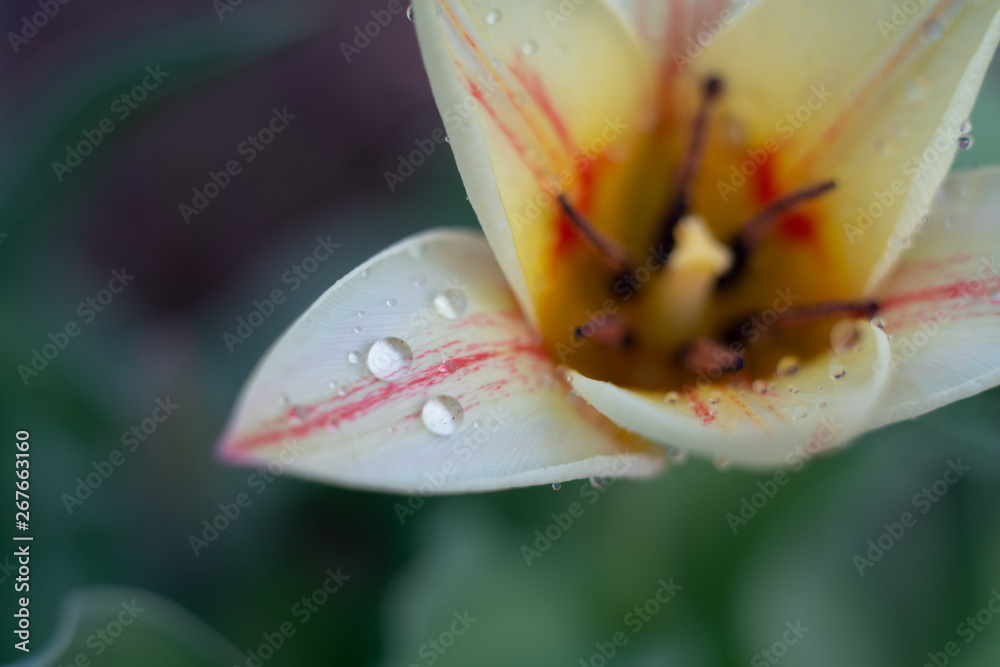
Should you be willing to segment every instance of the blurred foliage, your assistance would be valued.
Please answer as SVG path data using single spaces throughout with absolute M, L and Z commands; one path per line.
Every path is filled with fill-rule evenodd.
M 221 466 L 211 450 L 237 390 L 263 351 L 311 301 L 360 262 L 405 234 L 439 225 L 476 225 L 446 146 L 391 194 L 382 177 L 413 144 L 439 127 L 408 21 L 398 20 L 351 64 L 345 62 L 338 46 L 376 4 L 336 5 L 302 2 L 245 2 L 220 22 L 210 1 L 121 3 L 63 5 L 56 20 L 17 55 L 4 54 L 0 142 L 0 233 L 0 366 L 0 428 L 32 431 L 32 644 L 41 665 L 70 660 L 79 639 L 106 625 L 125 593 L 93 592 L 68 604 L 70 591 L 96 584 L 136 587 L 164 596 L 208 624 L 241 658 L 287 622 L 296 629 L 268 665 L 599 665 L 602 646 L 619 666 L 748 664 L 799 619 L 809 632 L 780 661 L 787 666 L 920 664 L 950 641 L 962 641 L 961 664 L 994 664 L 1000 652 L 1000 623 L 985 627 L 966 645 L 956 628 L 1000 587 L 1000 460 L 996 446 L 1000 395 L 997 390 L 866 436 L 849 449 L 792 474 L 788 483 L 734 535 L 726 518 L 772 476 L 718 470 L 696 460 L 650 482 L 618 482 L 596 491 L 583 482 L 479 496 L 430 499 L 405 523 L 397 519 L 397 497 L 347 491 L 284 478 L 274 480 L 197 556 L 188 541 L 251 484 L 254 471 Z M 241 138 L 262 124 L 273 105 L 301 114 L 281 140 L 188 226 L 176 207 L 232 156 Z M 49 164 L 154 62 L 172 74 L 63 184 L 55 179 Z M 330 236 L 341 248 L 232 355 L 220 336 L 314 246 L 316 235 Z M 163 600 L 155 603 L 167 619 L 127 638 L 120 664 L 198 664 L 193 657 L 171 657 L 205 628 Z M 76 305 L 102 288 L 121 265 L 138 277 L 25 388 L 14 369 L 71 320 L 80 320 Z M 971 470 L 861 577 L 854 560 L 912 505 L 911 498 L 959 458 Z M 158 398 L 180 407 L 78 506 L 67 507 L 63 498 L 123 444 L 122 435 L 150 416 Z M 959 156 L 958 168 L 1000 160 L 1000 77 L 995 67 L 973 116 L 975 148 Z M 586 512 L 528 564 L 524 554 L 573 500 L 585 503 Z M 350 578 L 303 622 L 302 604 L 339 568 Z M 683 588 L 637 629 L 635 610 L 653 599 L 663 579 Z M 35 5 L 17 1 L 4 6 L 4 25 L 16 25 Z M 60 627 L 59 608 L 65 603 L 79 610 Z M 1 466 L 0 483 L 9 489 L 9 466 Z M 210 651 L 205 664 L 228 664 Z

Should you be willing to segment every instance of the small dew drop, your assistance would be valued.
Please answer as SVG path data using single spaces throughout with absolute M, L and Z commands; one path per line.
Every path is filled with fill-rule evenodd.
M 970 149 L 973 145 L 973 140 L 971 136 L 967 135 L 963 135 L 958 138 L 957 143 L 958 149 L 964 151 Z
M 438 314 L 446 319 L 453 320 L 461 316 L 466 312 L 468 305 L 467 299 L 464 293 L 460 290 L 449 288 L 435 296 L 432 303 L 434 309 Z
M 590 477 L 589 480 L 590 485 L 595 488 L 600 488 L 605 485 L 605 481 L 603 477 Z
M 413 22 L 414 20 L 414 15 L 413 13 L 414 9 L 412 4 L 410 4 L 407 8 L 406 12 L 406 16 L 409 21 Z
M 806 417 L 807 413 L 804 407 L 800 406 L 794 406 L 790 412 L 790 416 L 793 421 L 799 421 Z
M 361 278 L 367 278 L 369 275 L 369 271 L 367 268 L 362 270 L 359 274 Z
M 884 330 L 885 326 L 885 322 L 883 318 L 879 317 L 874 317 L 870 322 L 872 325 L 881 330 Z
M 970 120 L 965 120 L 959 125 L 958 130 L 960 134 L 968 134 L 974 128 Z
M 820 397 L 818 397 L 815 401 L 815 406 L 820 409 L 826 408 L 828 404 L 827 402 L 824 398 Z
M 776 373 L 780 376 L 791 376 L 798 372 L 800 367 L 800 360 L 795 355 L 786 355 L 777 362 Z
M 356 364 L 360 362 L 361 358 L 360 352 L 356 351 L 351 351 L 347 356 L 348 361 L 352 364 Z
M 391 308 L 395 307 L 398 303 L 397 299 L 391 298 L 385 301 L 385 303 L 387 307 Z
M 717 391 L 712 391 L 709 395 L 709 402 L 714 405 L 719 403 L 722 399 L 722 394 Z
M 473 422 L 473 427 L 477 429 L 482 428 L 484 424 L 479 420 L 477 420 Z
M 363 310 L 358 310 L 356 313 L 357 317 L 362 318 L 365 316 L 365 311 Z
M 829 375 L 831 379 L 838 380 L 846 376 L 847 372 L 847 368 L 841 363 L 836 361 L 831 361 L 829 368 Z
M 464 410 L 460 404 L 455 398 L 445 395 L 440 395 L 427 400 L 422 409 L 421 415 L 424 425 L 434 434 L 445 436 L 454 433 L 461 425 L 464 415 Z
M 728 469 L 730 463 L 728 459 L 723 457 L 719 457 L 713 460 L 714 465 L 717 470 L 722 471 Z
M 664 402 L 671 405 L 675 404 L 679 401 L 679 396 L 678 392 L 674 391 L 669 391 L 671 392 L 667 392 L 664 398 Z
M 759 395 L 763 395 L 767 393 L 768 389 L 767 382 L 761 379 L 759 379 L 752 382 L 752 390 Z
M 443 6 L 440 3 L 435 6 L 435 14 L 438 16 L 443 16 L 444 10 Z
M 842 319 L 833 326 L 830 333 L 830 343 L 831 347 L 836 354 L 841 355 L 845 354 L 853 350 L 858 341 L 858 331 L 855 321 L 850 319 Z
M 904 83 L 902 92 L 905 98 L 910 101 L 915 101 L 921 98 L 924 93 L 924 86 L 920 81 L 912 79 Z
M 789 393 L 800 393 L 800 389 L 796 386 L 790 385 L 786 387 L 786 392 Z
M 363 332 L 363 327 L 359 325 L 354 327 L 353 331 L 355 332 L 353 333 L 359 334 Z
M 438 368 L 439 372 L 446 375 L 451 375 L 455 373 L 457 369 L 457 365 L 454 361 L 449 359 L 442 362 Z
M 934 20 L 927 24 L 924 29 L 923 35 L 926 40 L 933 42 L 939 40 L 943 32 L 943 27 L 940 21 Z
M 552 485 L 552 489 L 556 491 L 558 491 L 562 488 L 562 484 L 560 483 L 553 483 Z
M 485 19 L 487 24 L 492 25 L 496 25 L 502 18 L 502 13 L 496 9 L 491 9 L 486 15 Z
M 301 406 L 296 406 L 291 408 L 288 413 L 288 417 L 295 423 L 302 423 L 305 419 L 307 415 L 307 409 Z
M 370 372 L 377 378 L 384 381 L 393 382 L 400 380 L 408 374 L 413 365 L 413 355 L 411 347 L 401 339 L 393 337 L 386 337 L 375 342 L 369 350 L 367 358 L 367 365 Z
M 278 397 L 279 404 L 283 407 L 287 407 L 290 403 L 290 399 L 288 395 L 284 393 L 280 393 Z
M 536 42 L 529 40 L 522 45 L 521 50 L 524 55 L 530 55 L 534 54 L 537 50 L 537 46 Z
M 386 433 L 391 434 L 395 433 L 396 429 L 394 426 L 391 425 L 386 428 Z
M 423 287 L 426 282 L 426 279 L 422 277 L 417 277 L 412 282 L 412 286 L 416 288 Z
M 678 448 L 668 448 L 668 458 L 676 465 L 680 465 L 688 461 L 688 451 Z
M 335 432 L 338 430 L 339 426 L 336 420 L 331 418 L 325 422 L 325 427 L 328 432 Z

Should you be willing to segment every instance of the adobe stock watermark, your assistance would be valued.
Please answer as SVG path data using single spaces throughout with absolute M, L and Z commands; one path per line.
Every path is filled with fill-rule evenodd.
M 876 538 L 867 540 L 868 549 L 862 554 L 855 555 L 852 560 L 860 576 L 865 576 L 866 570 L 870 569 L 901 541 L 908 531 L 915 526 L 919 517 L 928 513 L 964 476 L 971 468 L 962 464 L 961 458 L 954 461 L 948 460 L 946 468 L 940 478 L 913 495 L 911 505 L 920 512 L 918 516 L 908 511 L 902 513 L 897 522 L 883 524 L 884 532 Z
M 768 137 L 758 147 L 746 148 L 747 159 L 738 165 L 731 165 L 728 182 L 717 180 L 716 187 L 720 197 L 724 202 L 746 184 L 751 177 L 770 160 L 771 156 L 778 152 L 783 144 L 793 137 L 798 130 L 805 126 L 820 109 L 833 97 L 834 93 L 828 90 L 825 84 L 811 86 L 809 96 L 802 104 L 779 120 L 774 125 L 775 132 L 780 136 L 780 140 L 773 135 Z
M 747 0 L 732 0 L 731 7 L 722 10 L 716 19 L 704 19 L 701 24 L 704 28 L 693 35 L 689 34 L 686 39 L 683 53 L 676 50 L 672 53 L 672 58 L 678 73 L 683 73 L 724 31 L 727 27 L 734 23 Z
M 576 525 L 577 521 L 584 515 L 587 508 L 598 502 L 615 482 L 616 478 L 622 476 L 634 462 L 619 452 L 611 466 L 612 476 L 605 480 L 594 480 L 581 484 L 577 492 L 584 502 L 571 502 L 564 512 L 550 514 L 552 522 L 542 528 L 534 530 L 534 542 L 522 544 L 520 551 L 528 567 L 532 566 L 534 561 L 550 550 L 554 544 Z
M 246 660 L 232 667 L 264 667 L 265 663 L 272 659 L 291 637 L 329 602 L 330 598 L 342 589 L 345 584 L 351 577 L 341 572 L 341 568 L 337 566 L 336 570 L 328 569 L 324 573 L 326 577 L 322 584 L 293 604 L 288 612 L 294 620 L 287 620 L 279 624 L 274 630 L 261 633 L 262 642 L 255 647 L 246 650 Z
M 56 160 L 52 161 L 51 166 L 57 181 L 61 183 L 65 177 L 82 164 L 84 158 L 90 155 L 116 128 L 115 121 L 122 122 L 155 90 L 170 73 L 161 71 L 159 64 L 145 67 L 146 75 L 134 86 L 114 99 L 109 106 L 110 115 L 103 118 L 92 128 L 86 128 L 81 132 L 82 138 L 75 145 L 65 145 L 65 156 L 62 162 Z
M 8 32 L 7 38 L 15 54 L 33 38 L 58 14 L 62 6 L 69 4 L 70 0 L 40 0 L 36 3 L 40 10 L 29 15 L 22 16 L 19 32 Z
M 500 432 L 501 428 L 511 417 L 497 407 L 488 409 L 488 414 L 478 427 L 467 431 L 452 446 L 451 455 L 434 471 L 420 473 L 425 481 L 411 491 L 405 503 L 398 502 L 394 504 L 394 512 L 402 525 L 424 506 L 426 499 L 440 490 L 452 476 L 461 470 L 461 464 L 467 462 L 473 458 L 482 446 Z
M 224 22 L 226 15 L 235 11 L 243 2 L 243 0 L 212 0 L 212 6 L 220 22 Z
M 273 288 L 263 300 L 252 300 L 252 308 L 246 316 L 238 316 L 235 321 L 236 325 L 232 333 L 228 330 L 222 333 L 222 339 L 231 355 L 236 348 L 246 342 L 264 322 L 276 312 L 276 307 L 286 302 L 287 294 L 283 288 Z M 280 280 L 282 284 L 288 286 L 288 294 L 297 291 L 318 269 L 321 263 L 326 261 L 341 244 L 331 242 L 329 234 L 326 238 L 316 237 L 316 244 L 311 253 L 282 273 Z
M 138 605 L 136 600 L 132 598 L 131 602 L 121 601 L 121 610 L 114 619 L 103 626 L 98 628 L 83 641 L 85 645 L 91 652 L 79 652 L 66 665 L 76 667 L 90 667 L 91 661 L 103 655 L 135 622 L 146 609 Z
M 881 18 L 875 23 L 884 41 L 888 41 L 891 36 L 900 32 L 905 25 L 920 12 L 922 8 L 930 4 L 931 0 L 903 0 L 903 2 L 892 4 L 888 19 Z M 933 27 L 930 33 L 924 33 L 928 38 L 935 39 Z
M 75 478 L 76 485 L 72 492 L 63 493 L 60 497 L 68 514 L 72 515 L 75 509 L 82 506 L 85 501 L 125 463 L 127 455 L 133 453 L 153 435 L 159 428 L 181 406 L 172 402 L 169 396 L 155 399 L 153 408 L 149 416 L 122 433 L 120 437 L 121 449 L 112 449 L 104 459 L 92 461 L 90 467 L 94 469 L 84 476 Z
M 196 557 L 218 540 L 221 534 L 234 524 L 247 508 L 251 506 L 255 498 L 265 492 L 278 476 L 282 474 L 286 466 L 294 461 L 303 451 L 302 445 L 296 441 L 287 442 L 277 454 L 275 459 L 260 467 L 248 476 L 245 484 L 247 491 L 239 491 L 230 502 L 222 502 L 218 504 L 219 513 L 202 521 L 200 534 L 191 533 L 188 537 L 188 543 Z
M 476 85 L 477 95 L 467 94 L 462 100 L 453 104 L 442 112 L 443 127 L 436 128 L 425 138 L 414 139 L 415 149 L 406 153 L 397 155 L 398 162 L 395 171 L 385 170 L 383 175 L 390 192 L 395 192 L 397 188 L 404 183 L 433 155 L 440 145 L 449 141 L 447 128 L 458 127 L 473 114 L 500 86 L 491 73 L 485 76 L 479 75 Z
M 923 667 L 946 667 L 951 664 L 952 660 L 960 655 L 963 647 L 969 645 L 983 632 L 989 627 L 996 616 L 1000 615 L 1000 590 L 994 588 L 990 591 L 991 595 L 983 607 L 973 614 L 968 616 L 956 626 L 955 633 L 962 640 L 961 644 L 956 640 L 949 641 L 943 646 L 941 651 L 932 651 L 927 653 L 928 661 L 924 663 Z
M 627 633 L 623 630 L 615 631 L 608 640 L 603 642 L 595 642 L 594 646 L 596 650 L 587 657 L 580 658 L 578 664 L 582 667 L 604 667 L 629 643 L 630 639 L 642 631 L 645 626 L 657 616 L 668 603 L 672 601 L 684 587 L 674 582 L 671 576 L 667 581 L 662 578 L 657 580 L 658 587 L 649 598 L 641 604 L 636 606 L 623 617 L 622 623 L 631 633 Z
M 766 667 L 777 664 L 788 652 L 790 647 L 795 646 L 810 628 L 802 625 L 801 619 L 797 619 L 794 623 L 790 620 L 785 623 L 785 630 L 779 639 L 775 640 L 770 646 L 760 651 L 751 658 L 750 663 L 752 667 Z
M 69 319 L 59 330 L 47 334 L 48 342 L 30 351 L 30 358 L 27 363 L 17 364 L 16 369 L 24 386 L 28 386 L 31 380 L 39 376 L 69 345 L 72 339 L 79 335 L 82 330 L 80 323 L 89 324 L 94 321 L 98 314 L 104 311 L 135 277 L 123 267 L 119 270 L 112 270 L 107 287 L 99 290 L 93 295 L 86 298 L 78 304 L 75 311 L 81 320 Z
M 289 113 L 286 105 L 280 110 L 276 107 L 272 108 L 272 114 L 263 127 L 248 136 L 236 146 L 236 154 L 242 157 L 242 162 L 237 159 L 228 160 L 220 171 L 209 170 L 206 182 L 200 187 L 196 186 L 192 188 L 192 196 L 190 203 L 182 202 L 178 204 L 178 210 L 185 224 L 189 224 L 192 218 L 201 214 L 220 194 L 231 182 L 234 177 L 242 173 L 244 166 L 252 162 L 273 142 L 277 135 L 284 131 L 297 115 Z
M 389 0 L 384 9 L 372 10 L 368 13 L 373 18 L 362 26 L 354 26 L 353 40 L 349 43 L 341 40 L 339 47 L 348 64 L 377 38 L 388 25 L 392 22 L 394 18 L 406 11 L 406 5 L 400 0 Z
M 441 631 L 436 637 L 432 637 L 418 649 L 417 654 L 423 660 L 419 663 L 410 663 L 409 667 L 418 667 L 434 665 L 456 642 L 458 638 L 465 634 L 479 618 L 471 616 L 468 608 L 461 612 L 455 611 L 452 615 L 454 619 L 447 628 Z

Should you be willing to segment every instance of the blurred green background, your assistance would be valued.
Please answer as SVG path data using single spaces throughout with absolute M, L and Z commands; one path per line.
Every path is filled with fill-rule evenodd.
M 238 388 L 262 353 L 311 301 L 360 262 L 407 234 L 435 225 L 476 225 L 446 143 L 391 192 L 383 175 L 440 125 L 419 60 L 413 26 L 399 13 L 357 54 L 342 48 L 385 2 L 332 3 L 297 0 L 75 0 L 63 5 L 33 37 L 0 47 L 0 426 L 5 443 L 0 479 L 11 490 L 15 431 L 31 433 L 31 661 L 22 664 L 69 665 L 81 654 L 95 665 L 253 665 L 298 665 L 811 665 L 1000 665 L 1000 618 L 987 609 L 1000 598 L 1000 392 L 991 392 L 864 437 L 850 449 L 800 470 L 735 533 L 726 517 L 769 486 L 772 475 L 718 470 L 694 460 L 651 482 L 617 482 L 596 491 L 585 482 L 477 496 L 430 499 L 400 518 L 406 498 L 341 490 L 288 478 L 268 479 L 249 507 L 196 556 L 188 540 L 241 492 L 261 488 L 254 471 L 222 466 L 212 452 Z M 341 245 L 244 344 L 230 352 L 221 336 L 313 248 L 319 235 Z M 267 123 L 275 108 L 296 116 L 203 210 L 186 221 L 179 207 L 240 152 L 240 143 Z M 976 146 L 959 156 L 958 168 L 1000 161 L 1000 70 L 993 67 L 972 119 Z M 81 325 L 79 334 L 26 387 L 16 369 L 72 320 Z M 4 659 L 24 658 L 13 646 L 13 546 L 0 551 Z M 56 174 L 52 165 L 107 117 L 114 127 L 72 171 Z M 857 562 L 906 510 L 918 521 L 860 576 Z M 117 448 L 125 460 L 81 503 L 68 506 L 65 498 Z M 922 514 L 912 499 L 958 462 L 969 470 Z M 171 415 L 130 452 L 121 437 L 152 415 L 159 399 L 177 404 Z M 79 307 L 123 268 L 135 278 L 98 312 Z M 0 26 L 19 33 L 38 3 L 3 2 Z M 111 643 L 94 633 L 112 633 L 131 600 L 145 611 Z M 585 513 L 565 530 L 550 527 L 572 502 L 582 502 Z M 143 100 L 114 105 L 147 77 Z M 948 641 L 961 648 L 957 657 L 944 654 Z

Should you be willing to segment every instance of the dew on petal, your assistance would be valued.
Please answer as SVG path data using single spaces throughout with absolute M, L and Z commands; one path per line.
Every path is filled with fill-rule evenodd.
M 603 477 L 590 477 L 589 480 L 590 485 L 595 488 L 600 488 L 604 486 L 606 482 Z
M 970 149 L 973 145 L 973 138 L 968 135 L 963 135 L 958 138 L 957 143 L 958 149 L 964 151 Z
M 529 40 L 522 44 L 521 51 L 524 55 L 530 55 L 534 54 L 537 50 L 537 43 L 531 40 Z
M 807 413 L 805 408 L 801 406 L 794 406 L 790 412 L 790 416 L 793 421 L 799 421 L 806 417 Z
M 970 120 L 964 120 L 959 126 L 957 131 L 961 134 L 968 134 L 974 128 Z
M 365 311 L 363 310 L 358 310 L 356 313 L 357 317 L 361 318 L 365 316 Z
M 831 379 L 838 380 L 846 376 L 847 370 L 846 366 L 835 360 L 829 364 L 829 375 Z
M 932 42 L 937 41 L 943 35 L 943 27 L 940 21 L 933 20 L 924 27 L 923 34 L 925 39 Z
M 347 354 L 347 359 L 350 364 L 356 364 L 360 362 L 361 356 L 360 352 L 356 351 L 352 351 Z
M 452 360 L 448 359 L 441 363 L 438 368 L 439 372 L 446 375 L 451 375 L 455 373 L 458 368 L 457 363 Z
M 392 337 L 388 337 L 377 340 L 368 351 L 367 362 L 368 369 L 377 379 L 393 382 L 403 379 L 409 372 L 413 365 L 413 355 L 411 347 L 403 339 Z
M 799 371 L 800 367 L 800 362 L 799 358 L 793 355 L 786 355 L 779 360 L 776 367 L 776 373 L 780 376 L 788 376 L 793 375 Z
M 464 293 L 460 290 L 449 288 L 435 296 L 432 303 L 433 307 L 438 314 L 446 319 L 453 320 L 461 316 L 466 312 L 468 305 L 467 299 Z
M 552 485 L 552 489 L 556 491 L 558 491 L 562 488 L 562 484 L 560 483 L 553 483 Z
M 289 419 L 296 423 L 302 423 L 306 418 L 308 413 L 305 407 L 301 406 L 295 406 L 289 409 L 288 414 Z
M 885 327 L 885 322 L 883 318 L 879 317 L 875 317 L 869 322 L 874 326 L 883 331 Z
M 435 7 L 435 14 L 438 16 L 443 16 L 444 12 L 444 9 L 442 4 L 438 3 Z
M 688 459 L 689 454 L 688 451 L 678 448 L 673 447 L 668 449 L 668 457 L 674 464 L 679 465 L 685 463 Z
M 819 397 L 815 399 L 815 406 L 820 409 L 827 407 L 828 403 L 827 403 L 826 399 L 822 398 L 823 397 Z
M 722 394 L 718 391 L 712 391 L 709 395 L 708 399 L 711 404 L 718 404 L 722 399 Z
M 830 333 L 830 344 L 835 353 L 839 355 L 845 354 L 853 350 L 858 341 L 859 336 L 856 323 L 853 319 L 842 319 L 833 326 Z
M 713 463 L 716 469 L 722 471 L 728 469 L 730 462 L 727 458 L 719 457 L 714 459 Z
M 761 379 L 757 379 L 752 384 L 752 390 L 756 393 L 760 395 L 766 394 L 768 390 L 768 386 L 767 382 Z
M 340 428 L 338 423 L 335 419 L 331 418 L 325 422 L 325 427 L 328 432 L 335 432 Z
M 675 391 L 667 392 L 664 398 L 664 402 L 672 405 L 677 403 L 679 399 L 679 394 Z
M 416 277 L 412 282 L 412 286 L 416 288 L 423 287 L 426 281 L 426 279 L 422 277 Z
M 496 25 L 502 18 L 502 13 L 496 9 L 491 9 L 486 15 L 485 19 L 488 25 Z
M 460 404 L 455 398 L 445 395 L 438 395 L 426 401 L 421 412 L 421 417 L 424 424 L 432 433 L 444 436 L 453 434 L 461 425 L 464 415 L 464 410 Z
M 290 403 L 290 399 L 288 395 L 284 393 L 280 393 L 278 397 L 278 402 L 283 408 L 288 406 Z
M 359 325 L 354 327 L 353 331 L 355 332 L 353 333 L 359 334 L 363 332 L 363 327 Z
M 391 298 L 386 300 L 386 303 L 385 301 L 387 307 L 391 308 L 395 307 L 398 303 L 398 302 L 395 298 Z
M 414 15 L 413 13 L 414 9 L 412 4 L 410 4 L 407 8 L 406 12 L 406 16 L 409 21 L 413 22 L 414 20 Z

